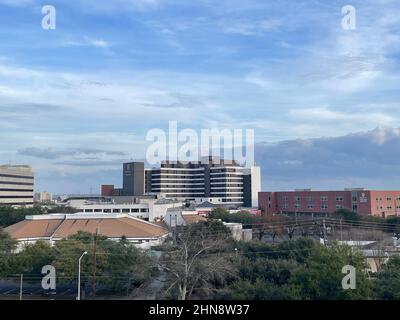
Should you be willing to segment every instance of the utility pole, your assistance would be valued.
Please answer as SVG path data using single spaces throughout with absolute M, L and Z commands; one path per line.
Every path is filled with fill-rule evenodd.
M 341 237 L 341 241 L 343 241 L 343 232 L 342 221 L 342 217 L 340 220 Z
M 325 245 L 327 241 L 326 236 L 326 230 L 325 219 L 323 219 L 323 231 L 324 243 Z
M 22 300 L 23 286 L 23 274 L 21 274 L 20 277 L 20 289 L 19 300 Z
M 176 236 L 177 230 L 177 215 L 175 212 L 175 222 L 173 230 L 173 240 L 175 245 L 177 241 L 176 242 L 177 234 Z
M 96 256 L 97 240 L 98 232 L 98 228 L 97 226 L 96 231 L 94 238 L 93 259 L 93 281 L 92 285 L 93 297 L 97 296 L 96 295 Z

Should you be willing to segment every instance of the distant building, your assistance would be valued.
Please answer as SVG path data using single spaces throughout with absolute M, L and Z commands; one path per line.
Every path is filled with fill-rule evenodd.
M 121 188 L 115 188 L 114 185 L 101 185 L 101 196 L 106 197 L 119 196 L 123 196 L 123 189 Z
M 144 162 L 132 162 L 128 163 L 123 163 L 123 196 L 139 196 L 145 194 L 144 179 Z
M 159 168 L 154 168 L 144 169 L 144 162 L 132 162 L 123 164 L 123 183 L 122 194 L 125 196 L 139 196 L 145 194 L 161 194 L 168 198 L 177 199 L 181 201 L 196 201 L 200 198 L 204 198 L 213 203 L 218 203 L 226 207 L 247 207 L 249 208 L 258 206 L 258 192 L 261 191 L 261 176 L 259 167 L 243 167 L 238 162 L 231 160 L 224 160 L 217 157 L 206 157 L 199 161 L 187 162 L 187 163 L 172 161 L 164 161 Z M 110 196 L 115 195 L 115 189 L 113 185 L 102 185 L 102 196 Z
M 145 195 L 141 196 L 115 196 L 111 197 L 89 198 L 78 199 L 75 197 L 70 197 L 61 202 L 57 203 L 64 206 L 73 207 L 82 212 L 94 214 L 104 213 L 109 214 L 123 213 L 131 215 L 131 216 L 149 221 L 153 221 L 164 217 L 168 208 L 172 208 L 177 207 L 181 208 L 184 204 L 183 202 L 171 199 L 166 199 L 156 195 Z
M 52 196 L 52 194 L 48 192 L 44 191 L 44 192 L 35 193 L 34 196 L 34 202 L 41 203 L 51 203 L 53 201 Z
M 23 206 L 33 206 L 34 181 L 34 174 L 30 166 L 24 165 L 0 165 L 0 205 Z
M 238 162 L 230 160 L 225 160 L 215 157 L 207 157 L 206 160 L 185 163 L 177 162 L 164 161 L 159 168 L 146 169 L 146 192 L 157 193 L 163 193 L 166 197 L 175 198 L 186 200 L 194 200 L 197 198 L 215 198 L 225 206 L 230 207 L 236 207 L 241 206 L 250 207 L 258 205 L 257 197 L 261 187 L 259 167 L 248 168 L 241 166 Z
M 120 240 L 123 236 L 130 242 L 139 248 L 148 249 L 152 246 L 161 244 L 168 235 L 168 230 L 158 225 L 138 219 L 126 214 L 93 214 L 78 213 L 74 214 L 53 214 L 47 215 L 27 216 L 24 220 L 19 222 L 4 229 L 11 237 L 19 242 L 19 250 L 25 245 L 34 243 L 39 240 L 47 241 L 51 244 L 59 240 L 70 237 L 80 231 L 84 232 L 100 234 L 112 240 Z
M 307 189 L 283 192 L 259 192 L 258 198 L 259 200 L 259 207 L 264 214 L 276 214 L 280 213 L 299 214 L 316 214 L 318 215 L 331 214 L 340 209 L 346 209 L 357 212 L 361 215 L 368 215 L 385 217 L 392 216 L 400 216 L 400 191 L 383 191 L 365 190 L 361 188 L 355 189 L 346 189 L 342 191 L 314 191 Z

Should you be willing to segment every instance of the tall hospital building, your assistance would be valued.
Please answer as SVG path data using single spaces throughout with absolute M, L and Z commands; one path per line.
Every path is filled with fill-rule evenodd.
M 160 167 L 145 169 L 143 162 L 137 162 L 125 163 L 123 166 L 123 188 L 116 193 L 128 196 L 139 196 L 145 194 L 162 194 L 167 198 L 172 198 L 182 200 L 208 199 L 211 198 L 215 199 L 222 204 L 233 207 L 258 207 L 258 192 L 261 191 L 260 168 L 255 166 L 251 167 L 244 167 L 235 161 L 230 160 L 228 161 L 214 157 L 210 157 L 205 160 L 184 163 L 178 162 L 165 161 L 161 163 Z M 102 196 L 111 196 L 114 191 L 113 186 L 103 186 L 102 190 L 107 190 Z
M 33 205 L 34 183 L 34 175 L 30 166 L 20 165 L 21 166 L 4 165 L 0 165 L 0 205 L 23 206 L 29 206 Z

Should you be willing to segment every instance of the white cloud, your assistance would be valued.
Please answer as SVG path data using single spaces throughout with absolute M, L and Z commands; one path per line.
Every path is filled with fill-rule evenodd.
M 277 30 L 284 25 L 283 21 L 279 19 L 263 19 L 258 21 L 250 20 L 223 20 L 219 23 L 223 31 L 223 32 L 231 34 L 239 34 L 245 36 L 253 36 L 257 35 L 259 36 L 269 32 L 272 32 Z
M 0 0 L 0 5 L 5 5 L 12 6 L 21 7 L 32 4 L 34 0 Z
M 61 44 L 62 46 L 71 47 L 77 46 L 78 47 L 92 46 L 106 49 L 110 47 L 111 43 L 103 39 L 98 39 L 85 36 L 81 39 L 76 40 L 67 39 L 62 41 Z

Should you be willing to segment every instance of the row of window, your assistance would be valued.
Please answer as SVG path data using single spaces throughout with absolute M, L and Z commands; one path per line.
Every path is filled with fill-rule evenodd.
M 211 175 L 211 179 L 222 178 L 227 178 L 225 177 L 233 178 L 242 179 L 242 175 L 226 174 L 214 174 L 216 175 Z
M 154 175 L 153 173 L 152 180 L 169 179 L 173 179 L 178 180 L 182 179 L 199 180 L 204 180 L 204 179 L 203 175 L 165 175 Z
M 5 188 L 0 188 L 0 191 L 15 192 L 32 192 L 35 190 L 31 189 L 21 189 Z
M 326 204 L 322 204 L 320 207 L 321 210 L 328 210 L 329 206 Z M 301 204 L 297 203 L 293 205 L 295 209 L 300 209 L 302 208 Z M 309 209 L 314 209 L 314 205 L 312 204 L 307 204 L 306 208 Z M 343 209 L 344 207 L 343 205 L 339 204 L 337 204 L 336 207 L 336 209 Z M 284 203 L 283 207 L 284 209 L 288 209 L 289 207 L 288 203 Z
M 32 176 L 26 176 L 20 175 L 4 174 L 0 174 L 0 177 L 16 178 L 25 179 L 32 179 L 33 181 L 34 177 Z
M 165 188 L 179 188 L 196 189 L 204 189 L 204 185 L 187 185 L 181 184 L 177 185 L 173 184 L 165 184 L 159 185 L 161 184 L 155 185 L 157 184 L 152 184 L 152 188 L 156 189 Z
M 202 170 L 192 170 L 188 171 L 180 170 L 176 170 L 170 169 L 172 170 L 159 170 L 151 171 L 152 176 L 153 175 L 166 174 L 173 174 L 173 175 L 177 174 L 181 175 L 183 174 L 187 175 L 202 174 Z
M 32 197 L 28 195 L 12 196 L 5 196 L 1 195 L 0 198 L 1 199 L 19 199 L 30 198 Z
M 314 197 L 312 196 L 306 196 L 305 198 L 307 202 L 312 202 L 314 201 Z M 344 199 L 343 196 L 336 196 L 335 198 L 337 202 L 343 202 Z M 321 196 L 320 199 L 321 202 L 327 202 L 328 200 L 328 196 Z M 294 201 L 296 202 L 300 202 L 302 198 L 301 196 L 294 196 Z M 283 196 L 283 201 L 285 202 L 289 201 L 289 196 Z
M 386 199 L 387 201 L 391 201 L 392 200 L 392 196 L 387 196 Z M 376 201 L 382 201 L 382 197 L 378 198 L 376 198 Z M 400 196 L 397 196 L 396 199 L 398 201 L 400 201 Z
M 388 210 L 392 210 L 394 208 L 390 205 L 389 205 L 385 208 Z M 377 209 L 382 209 L 380 210 L 384 209 L 383 206 L 379 206 L 381 207 L 377 207 Z M 397 204 L 396 209 L 400 209 L 400 205 L 398 205 Z
M 228 172 L 232 173 L 237 172 L 242 172 L 239 170 L 235 169 L 231 168 L 233 169 L 210 169 L 210 172 L 213 173 L 221 172 L 222 173 Z
M 5 181 L 1 181 L 0 179 L 0 184 L 7 185 L 22 185 L 31 186 L 35 185 L 33 183 L 23 182 L 17 182 Z
M 148 208 L 136 208 L 132 209 L 128 208 L 124 208 L 122 209 L 84 209 L 84 212 L 89 212 L 94 213 L 92 212 L 99 213 L 137 213 L 139 212 L 144 213 L 148 212 Z

